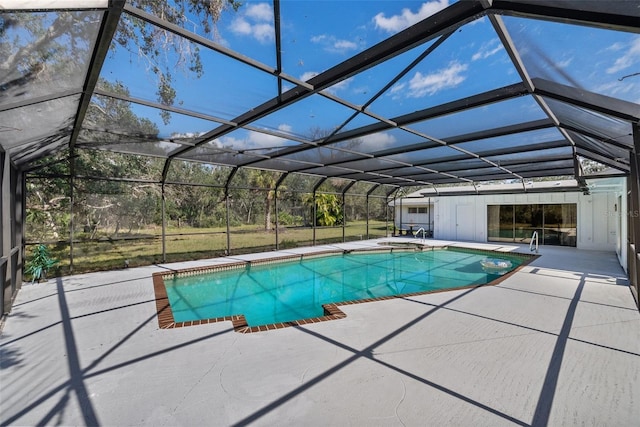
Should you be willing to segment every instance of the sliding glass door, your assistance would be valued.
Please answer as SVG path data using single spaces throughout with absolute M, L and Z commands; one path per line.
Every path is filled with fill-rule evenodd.
M 523 243 L 529 243 L 533 232 L 537 230 L 540 243 L 545 245 L 576 246 L 577 226 L 577 204 L 528 204 L 524 205 L 487 205 L 488 228 L 487 233 L 488 241 Z

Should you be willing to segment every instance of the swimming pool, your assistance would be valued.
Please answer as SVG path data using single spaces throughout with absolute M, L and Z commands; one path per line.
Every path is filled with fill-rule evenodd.
M 210 319 L 235 321 L 234 326 L 244 323 L 247 327 L 260 329 L 264 325 L 285 325 L 307 319 L 321 319 L 327 316 L 342 317 L 334 306 L 355 301 L 365 301 L 487 284 L 505 273 L 506 269 L 485 268 L 487 260 L 504 260 L 510 271 L 522 264 L 527 258 L 519 254 L 490 254 L 483 252 L 446 248 L 429 250 L 385 250 L 354 253 L 346 252 L 309 256 L 298 256 L 259 263 L 236 263 L 217 268 L 210 272 L 187 271 L 161 275 L 174 324 L 200 324 Z

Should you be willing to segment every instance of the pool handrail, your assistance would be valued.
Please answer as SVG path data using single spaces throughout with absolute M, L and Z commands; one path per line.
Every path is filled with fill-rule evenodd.
M 531 252 L 535 251 L 535 253 L 539 253 L 539 249 L 538 234 L 537 230 L 533 232 L 530 243 L 530 250 Z M 534 240 L 535 242 L 535 248 L 534 245 Z

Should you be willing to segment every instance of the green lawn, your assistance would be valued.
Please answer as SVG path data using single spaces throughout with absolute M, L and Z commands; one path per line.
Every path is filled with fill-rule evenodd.
M 73 250 L 73 273 L 106 270 L 123 268 L 127 260 L 130 267 L 153 264 L 162 262 L 162 236 L 158 234 L 157 229 L 140 230 L 134 234 L 112 238 L 104 237 L 74 241 Z M 170 228 L 166 234 L 166 262 L 191 260 L 224 256 L 227 246 L 226 228 Z M 266 231 L 256 225 L 230 228 L 231 255 L 276 250 L 276 231 Z M 313 242 L 313 229 L 304 227 L 282 228 L 278 233 L 279 248 L 283 249 L 306 246 L 311 246 Z M 68 241 L 49 246 L 53 256 L 60 261 L 54 275 L 65 275 L 70 273 L 70 249 Z M 316 245 L 343 242 L 343 228 L 339 227 L 316 227 Z M 366 222 L 350 222 L 345 228 L 345 240 L 350 241 L 367 239 Z M 374 238 L 386 236 L 384 221 L 369 221 L 369 237 Z M 33 245 L 27 245 L 26 259 Z

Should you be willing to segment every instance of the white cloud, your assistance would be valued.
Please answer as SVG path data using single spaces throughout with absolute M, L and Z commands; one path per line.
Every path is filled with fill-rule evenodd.
M 257 4 L 250 4 L 247 9 L 246 16 L 256 21 L 260 21 L 273 22 L 273 11 L 271 6 L 267 3 L 259 3 Z
M 604 49 L 605 51 L 609 50 L 614 51 L 618 51 L 624 48 L 624 44 L 619 42 L 616 42 Z
M 401 83 L 393 86 L 390 91 L 391 94 L 397 94 L 401 92 L 406 86 L 406 84 L 405 83 Z
M 309 40 L 314 43 L 320 43 L 327 39 L 328 36 L 324 34 L 320 35 L 314 36 Z
M 294 128 L 290 125 L 286 124 L 281 124 L 278 126 L 278 130 L 279 130 L 286 133 L 291 133 L 293 129 Z
M 328 52 L 333 53 L 343 54 L 358 49 L 358 44 L 352 41 L 343 39 L 339 39 L 334 36 L 325 34 L 322 34 L 311 37 L 310 41 L 313 43 L 322 45 L 324 50 Z
M 393 135 L 386 133 L 377 133 L 375 134 L 369 135 L 363 138 L 369 144 L 374 144 L 379 149 L 394 145 L 398 141 Z
M 609 96 L 625 98 L 628 94 L 636 92 L 638 89 L 635 84 L 631 80 L 625 80 L 621 82 L 617 80 L 605 83 L 604 83 L 596 87 L 594 90 L 597 93 L 601 93 Z
M 640 60 L 640 37 L 637 37 L 625 51 L 624 55 L 616 59 L 613 65 L 605 71 L 609 74 L 613 74 L 628 68 Z
M 214 144 L 219 147 L 224 147 L 228 149 L 241 150 L 260 148 L 271 148 L 281 146 L 285 146 L 289 144 L 289 140 L 276 136 L 254 131 L 248 131 L 246 138 L 242 139 L 228 136 L 222 137 L 213 141 Z M 291 129 L 290 125 L 282 124 L 278 128 L 282 130 L 287 128 Z
M 343 51 L 348 50 L 352 50 L 357 48 L 357 44 L 353 42 L 345 40 L 336 40 L 336 41 L 333 45 L 333 47 L 337 50 Z
M 233 21 L 231 29 L 234 33 L 244 35 L 251 35 L 252 31 L 252 25 L 248 22 L 242 18 L 238 18 Z
M 233 20 L 230 26 L 230 30 L 235 34 L 239 35 L 252 37 L 261 43 L 267 43 L 273 41 L 275 37 L 275 32 L 273 24 L 273 11 L 270 5 L 266 3 L 250 4 L 244 12 Z
M 472 60 L 474 61 L 487 58 L 494 55 L 504 49 L 503 45 L 500 43 L 499 39 L 495 38 L 484 44 L 480 47 L 479 51 L 472 56 Z
M 378 13 L 373 19 L 376 27 L 390 33 L 394 33 L 402 30 L 426 18 L 443 9 L 449 5 L 449 0 L 435 0 L 430 2 L 426 2 L 422 4 L 418 12 L 414 13 L 408 8 L 403 8 L 401 14 L 391 16 L 387 18 L 383 13 Z
M 566 68 L 570 65 L 574 58 L 572 57 L 569 58 L 564 60 L 565 61 L 557 62 L 555 63 L 555 67 L 559 69 Z
M 249 131 L 248 140 L 248 148 L 263 148 L 279 146 L 283 145 L 287 145 L 287 140 L 283 138 L 271 135 L 253 131 Z
M 461 74 L 468 69 L 468 65 L 459 63 L 454 61 L 449 64 L 448 68 L 442 69 L 430 74 L 424 74 L 417 72 L 409 82 L 407 93 L 408 97 L 418 98 L 427 95 L 432 95 L 444 89 L 455 87 L 462 83 L 467 77 Z M 392 93 L 395 93 L 392 88 Z

